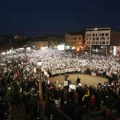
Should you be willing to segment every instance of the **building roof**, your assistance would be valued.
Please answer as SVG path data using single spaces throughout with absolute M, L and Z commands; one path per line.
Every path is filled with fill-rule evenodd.
M 82 30 L 78 32 L 69 32 L 65 34 L 74 35 L 81 35 L 85 34 L 85 30 Z
M 90 28 L 85 30 L 88 31 L 99 31 L 104 30 L 102 31 L 107 30 L 111 30 L 111 28 L 109 27 L 102 27 L 98 28 L 100 27 L 96 27 L 94 28 Z

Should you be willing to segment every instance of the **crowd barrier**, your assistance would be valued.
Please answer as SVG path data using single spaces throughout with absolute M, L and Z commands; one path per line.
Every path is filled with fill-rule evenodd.
M 81 69 L 82 68 L 70 68 L 66 69 L 59 69 L 51 70 L 50 74 L 53 75 L 66 73 L 78 72 L 82 72 Z M 83 72 L 84 72 L 84 71 L 83 70 Z
M 90 70 L 85 69 L 81 68 L 76 68 L 78 69 L 73 68 L 69 68 L 67 69 L 63 69 L 51 70 L 50 74 L 53 76 L 56 75 L 67 73 L 84 73 L 82 74 L 86 73 L 84 74 L 89 74 L 93 76 L 97 76 L 98 75 L 94 72 L 93 72 Z
M 92 76 L 99 76 L 104 77 L 102 76 L 106 77 L 105 76 L 111 77 L 112 73 L 111 75 L 111 72 L 108 72 L 104 73 L 106 72 L 101 70 L 99 71 L 95 71 L 88 69 L 83 68 L 85 67 L 81 68 L 83 67 L 79 68 L 74 68 L 60 69 L 54 69 L 49 71 L 49 72 L 51 76 L 60 75 L 66 73 L 77 73 L 88 74 Z

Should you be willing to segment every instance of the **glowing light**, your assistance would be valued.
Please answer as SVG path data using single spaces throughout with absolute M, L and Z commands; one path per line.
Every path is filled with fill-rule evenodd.
M 64 50 L 64 45 L 58 45 L 57 48 L 59 50 Z
M 41 47 L 41 50 L 45 50 L 49 47 L 45 46 L 47 47 Z
M 36 63 L 40 66 L 42 65 L 42 62 L 40 62 Z
M 77 52 L 78 51 L 81 49 L 77 48 Z
M 73 50 L 76 48 L 73 46 L 72 49 Z
M 8 54 L 11 52 L 7 51 L 7 55 Z
M 115 57 L 117 53 L 117 49 L 116 46 L 114 46 L 113 50 L 113 54 Z
M 93 29 L 96 30 L 98 30 L 98 28 Z
M 66 46 L 67 49 L 70 49 L 70 46 Z
M 4 55 L 7 53 L 3 52 L 0 54 Z

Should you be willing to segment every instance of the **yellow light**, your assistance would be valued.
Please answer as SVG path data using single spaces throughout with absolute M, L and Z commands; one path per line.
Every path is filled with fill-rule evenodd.
M 78 51 L 81 49 L 77 48 L 77 52 Z
M 74 50 L 75 48 L 73 45 L 72 49 Z

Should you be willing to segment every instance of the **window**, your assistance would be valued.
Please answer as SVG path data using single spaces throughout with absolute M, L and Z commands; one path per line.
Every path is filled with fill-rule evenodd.
M 109 36 L 109 33 L 105 33 L 105 36 Z
M 89 37 L 92 35 L 90 34 L 85 35 L 88 37 Z
M 103 41 L 102 44 L 105 44 L 105 41 Z
M 101 37 L 100 40 L 105 40 L 105 38 L 103 37 Z
M 100 34 L 99 32 L 99 36 L 102 36 L 101 32 Z
M 96 44 L 98 44 L 100 43 L 96 41 Z
M 104 33 L 102 33 L 102 36 L 104 36 Z
M 91 40 L 91 37 L 88 39 Z
M 105 41 L 101 41 L 100 44 L 105 44 Z
M 97 37 L 96 40 L 99 40 L 99 37 Z
M 106 41 L 106 44 L 109 44 L 109 41 Z

